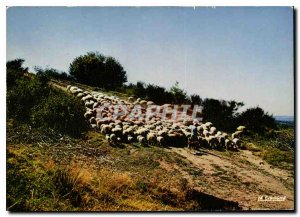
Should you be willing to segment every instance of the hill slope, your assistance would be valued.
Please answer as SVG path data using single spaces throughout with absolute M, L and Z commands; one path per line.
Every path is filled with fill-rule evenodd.
M 174 210 L 188 210 L 192 211 L 211 210 L 259 210 L 263 209 L 272 210 L 294 210 L 294 181 L 292 159 L 290 163 L 274 165 L 274 157 L 279 155 L 293 152 L 276 152 L 271 162 L 266 156 L 275 149 L 262 145 L 265 140 L 244 140 L 245 150 L 236 151 L 220 151 L 201 148 L 199 151 L 192 152 L 183 147 L 163 147 L 149 146 L 145 147 L 138 143 L 115 145 L 110 144 L 101 133 L 95 130 L 89 130 L 83 138 L 76 139 L 61 135 L 42 132 L 27 126 L 21 126 L 12 120 L 7 121 L 7 144 L 8 184 L 13 190 L 7 196 L 9 210 L 74 210 L 106 211 L 117 210 L 127 211 Z M 286 200 L 281 202 L 259 202 L 258 197 L 263 195 L 272 196 L 286 196 Z M 66 84 L 54 81 L 50 84 L 56 88 L 66 90 Z M 82 86 L 87 89 L 92 87 Z

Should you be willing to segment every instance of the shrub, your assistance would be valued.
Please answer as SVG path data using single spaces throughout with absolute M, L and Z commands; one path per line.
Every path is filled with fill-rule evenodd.
M 65 72 L 61 72 L 53 68 L 48 68 L 42 69 L 44 68 L 38 67 L 37 66 L 33 69 L 37 72 L 37 76 L 44 77 L 46 77 L 48 79 L 53 79 L 66 80 L 70 80 L 70 81 L 74 80 L 74 78 L 66 73 Z
M 49 97 L 45 99 L 42 103 L 36 106 L 31 116 L 31 120 L 34 126 L 51 128 L 60 132 L 64 134 L 68 134 L 72 136 L 80 136 L 82 131 L 86 130 L 86 123 L 84 117 L 85 108 L 80 102 L 79 100 L 72 96 L 67 95 L 61 91 L 55 90 L 50 93 Z
M 275 119 L 274 119 L 272 115 L 270 115 L 267 113 L 265 113 L 263 109 L 259 107 L 254 107 L 256 108 L 250 108 L 240 114 L 239 119 L 239 124 L 242 125 L 246 126 L 247 128 L 248 129 L 254 132 L 261 133 L 265 133 L 267 129 L 267 128 L 271 128 L 275 129 L 276 127 Z
M 30 114 L 32 109 L 36 104 L 40 103 L 42 99 L 46 98 L 48 95 L 50 90 L 46 84 L 40 80 L 36 78 L 29 79 L 29 78 L 24 77 L 17 80 L 15 86 L 8 88 L 7 95 L 7 113 L 9 118 L 14 118 L 17 120 L 25 122 L 29 120 Z

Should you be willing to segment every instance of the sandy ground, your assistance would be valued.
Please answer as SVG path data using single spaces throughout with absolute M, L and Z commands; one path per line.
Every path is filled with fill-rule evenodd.
M 186 158 L 193 166 L 202 170 L 202 174 L 195 177 L 191 181 L 196 184 L 195 188 L 205 193 L 207 193 L 223 199 L 238 202 L 243 210 L 266 210 L 270 209 L 287 210 L 294 209 L 294 176 L 287 171 L 272 167 L 258 157 L 254 155 L 249 151 L 242 151 L 229 155 L 227 155 L 221 152 L 209 150 L 202 150 L 198 152 L 192 152 L 185 148 L 171 148 L 170 151 L 174 152 Z M 286 196 L 286 201 L 258 201 L 258 197 L 263 195 L 272 196 Z

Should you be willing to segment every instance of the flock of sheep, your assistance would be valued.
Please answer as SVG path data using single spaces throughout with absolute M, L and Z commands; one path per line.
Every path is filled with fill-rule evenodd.
M 229 136 L 227 133 L 219 131 L 210 122 L 202 123 L 194 119 L 189 118 L 182 120 L 174 120 L 166 118 L 163 119 L 161 116 L 154 114 L 147 116 L 145 107 L 153 105 L 153 101 L 147 101 L 139 99 L 134 100 L 134 97 L 129 97 L 127 101 L 114 96 L 109 96 L 104 93 L 85 91 L 75 86 L 68 85 L 67 90 L 82 101 L 87 109 L 84 116 L 92 128 L 98 130 L 105 135 L 107 140 L 113 144 L 117 144 L 123 142 L 127 143 L 138 142 L 144 145 L 177 146 L 187 146 L 191 149 L 197 149 L 201 147 L 216 149 L 238 149 L 241 143 L 239 139 L 245 130 L 244 126 L 238 127 L 236 132 Z M 141 107 L 140 113 L 136 114 L 132 112 L 137 104 Z M 161 106 L 163 108 L 171 105 L 168 104 Z M 126 108 L 126 112 L 122 112 L 122 108 Z M 103 109 L 99 111 L 101 105 Z M 123 105 L 118 107 L 115 105 Z

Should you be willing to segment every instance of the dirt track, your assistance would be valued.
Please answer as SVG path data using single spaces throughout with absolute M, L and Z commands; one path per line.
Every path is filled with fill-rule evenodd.
M 272 167 L 258 157 L 253 155 L 250 151 L 239 151 L 241 152 L 226 155 L 225 153 L 205 149 L 195 153 L 190 152 L 188 149 L 178 148 L 171 148 L 170 151 L 174 152 L 186 158 L 195 167 L 202 169 L 202 174 L 191 181 L 196 184 L 195 188 L 197 188 L 201 191 L 221 198 L 227 200 L 239 202 L 242 209 L 263 210 L 273 209 L 284 210 L 294 209 L 294 177 L 286 171 Z M 258 197 L 262 195 L 273 196 L 286 196 L 286 201 L 279 201 L 265 202 L 258 201 Z

